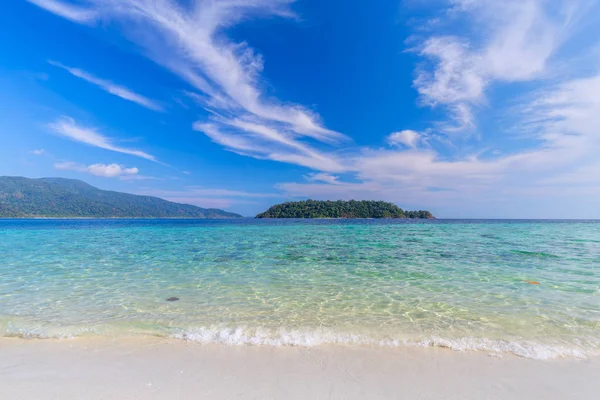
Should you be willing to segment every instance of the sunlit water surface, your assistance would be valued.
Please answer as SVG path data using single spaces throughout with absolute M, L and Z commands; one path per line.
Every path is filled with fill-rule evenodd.
M 529 221 L 482 221 L 270 220 L 0 220 L 0 335 L 45 338 L 87 335 L 156 335 L 210 343 L 307 346 L 325 344 L 376 346 L 440 346 L 458 349 L 476 349 L 498 354 L 508 352 L 531 358 L 584 357 L 599 353 L 600 337 L 600 223 L 588 221 L 569 222 Z M 165 301 L 174 296 L 179 301 Z

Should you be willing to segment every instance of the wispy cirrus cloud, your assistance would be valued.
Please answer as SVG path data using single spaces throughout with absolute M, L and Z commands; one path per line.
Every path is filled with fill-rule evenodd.
M 269 16 L 294 19 L 295 15 L 290 6 L 295 0 L 269 0 L 223 1 L 200 0 L 183 3 L 173 0 L 88 0 L 89 7 L 98 17 L 115 22 L 129 38 L 144 50 L 144 54 L 188 82 L 195 92 L 187 91 L 188 95 L 217 116 L 197 122 L 194 128 L 229 150 L 260 159 L 267 159 L 298 164 L 317 169 L 340 170 L 339 162 L 305 142 L 306 139 L 331 145 L 348 138 L 342 134 L 325 127 L 317 113 L 303 106 L 281 101 L 265 94 L 262 87 L 260 77 L 263 67 L 263 59 L 245 42 L 233 42 L 224 35 L 224 30 L 252 17 Z M 63 2 L 66 8 L 72 2 Z M 57 15 L 63 15 L 48 8 Z
M 103 135 L 95 128 L 78 125 L 75 120 L 69 117 L 64 116 L 49 124 L 48 125 L 49 129 L 56 134 L 74 141 L 103 149 L 131 155 L 157 162 L 155 157 L 143 151 L 127 148 L 116 145 L 112 139 Z
M 135 92 L 123 86 L 114 83 L 108 80 L 97 77 L 81 69 L 69 67 L 55 61 L 47 61 L 52 65 L 63 69 L 72 75 L 95 85 L 107 92 L 123 99 L 127 100 L 154 111 L 163 111 L 162 106 L 157 102 Z
M 70 170 L 107 178 L 116 178 L 114 177 L 125 178 L 135 176 L 139 173 L 138 168 L 132 167 L 133 168 L 128 168 L 122 165 L 116 164 L 103 164 L 99 163 L 90 165 L 86 165 L 68 161 L 54 163 L 54 168 L 58 170 Z
M 62 17 L 77 23 L 92 23 L 98 16 L 95 11 L 73 4 L 55 0 L 25 0 Z
M 537 199 L 543 203 L 549 198 L 567 201 L 593 199 L 600 200 L 600 180 L 598 158 L 600 151 L 600 102 L 596 94 L 600 88 L 600 73 L 588 77 L 569 80 L 545 87 L 524 98 L 518 106 L 511 108 L 521 110 L 515 117 L 515 130 L 534 143 L 530 147 L 504 155 L 495 154 L 488 156 L 476 153 L 456 159 L 445 157 L 430 148 L 417 149 L 409 145 L 407 150 L 394 148 L 366 149 L 353 155 L 348 162 L 358 182 L 347 182 L 312 179 L 310 183 L 285 182 L 276 186 L 288 197 L 309 197 L 317 199 L 384 199 L 405 204 L 414 204 L 441 210 L 453 216 L 474 216 L 473 207 L 489 211 L 481 217 L 557 217 L 566 214 L 550 210 L 522 210 L 509 207 L 513 200 Z M 586 217 L 575 210 L 570 210 L 569 217 Z M 431 191 L 431 187 L 445 189 Z
M 234 190 L 219 188 L 211 188 L 194 186 L 190 186 L 180 190 L 163 190 L 149 189 L 137 191 L 137 194 L 149 195 L 162 198 L 173 202 L 196 205 L 202 207 L 229 208 L 237 204 L 257 204 L 259 199 L 273 198 L 282 196 L 281 194 L 269 192 L 265 193 Z
M 431 33 L 422 42 L 417 52 L 427 63 L 418 66 L 414 84 L 423 105 L 446 108 L 450 115 L 448 121 L 434 126 L 423 134 L 407 130 L 389 134 L 387 141 L 391 148 L 366 148 L 351 154 L 343 161 L 357 182 L 330 182 L 313 180 L 307 183 L 287 182 L 276 186 L 288 196 L 295 197 L 362 199 L 380 198 L 402 203 L 419 204 L 459 215 L 473 215 L 472 208 L 502 210 L 497 214 L 489 210 L 487 216 L 528 216 L 559 215 L 545 209 L 546 214 L 536 214 L 531 210 L 523 211 L 505 206 L 517 199 L 543 201 L 549 197 L 567 199 L 572 195 L 600 199 L 597 155 L 600 151 L 600 102 L 596 94 L 600 89 L 600 76 L 596 71 L 582 75 L 576 65 L 569 69 L 568 59 L 561 57 L 560 50 L 571 38 L 574 22 L 584 18 L 582 10 L 589 10 L 591 1 L 553 2 L 538 0 L 502 2 L 470 1 L 451 1 L 447 12 L 454 18 L 461 18 L 477 36 L 448 36 Z M 426 140 L 428 144 L 442 139 L 452 141 L 453 135 L 468 128 L 475 129 L 476 114 L 493 102 L 493 106 L 505 109 L 509 123 L 495 134 L 504 139 L 523 142 L 510 150 L 501 152 L 478 148 L 475 140 L 469 143 L 470 149 L 454 156 L 434 150 L 435 146 L 417 147 L 417 140 Z M 508 102 L 488 96 L 489 87 L 510 84 L 515 96 Z M 590 48 L 584 47 L 578 50 L 585 53 Z M 574 211 L 570 216 L 582 216 Z
M 475 125 L 472 107 L 486 102 L 485 91 L 492 82 L 521 82 L 544 78 L 547 73 L 548 61 L 567 40 L 579 10 L 585 8 L 587 1 L 574 1 L 560 0 L 551 6 L 542 0 L 509 0 L 504 2 L 461 0 L 453 0 L 447 14 L 452 19 L 466 19 L 477 35 L 469 37 L 462 36 L 432 35 L 414 48 L 427 62 L 419 68 L 414 83 L 424 105 L 446 107 L 454 124 L 441 125 L 446 132 L 462 131 Z
M 339 181 L 339 176 L 333 175 L 334 174 L 325 173 L 319 172 L 321 173 L 310 173 L 305 176 L 305 179 L 312 182 L 322 182 L 330 184 L 341 184 L 343 183 Z
M 39 156 L 46 154 L 46 150 L 44 149 L 35 149 L 30 152 L 30 153 L 34 155 Z
M 172 197 L 174 196 L 179 197 L 191 197 L 195 196 L 200 197 L 220 197 L 243 198 L 267 198 L 280 196 L 280 193 L 264 192 L 252 192 L 219 188 L 214 188 L 198 186 L 189 186 L 182 190 L 150 190 L 145 192 L 145 193 L 163 197 L 165 196 Z
M 246 120 L 235 119 L 229 120 L 216 117 L 217 122 L 198 122 L 193 125 L 194 129 L 207 135 L 212 141 L 221 145 L 228 150 L 239 154 L 261 159 L 277 161 L 303 166 L 312 169 L 333 172 L 339 172 L 347 169 L 339 158 L 330 152 L 323 152 L 293 139 L 290 133 L 281 132 L 272 127 Z
M 98 18 L 109 20 L 143 50 L 145 55 L 188 82 L 187 96 L 210 112 L 210 116 L 195 123 L 193 127 L 227 150 L 245 156 L 294 164 L 314 170 L 303 182 L 284 182 L 277 186 L 286 196 L 324 198 L 381 198 L 393 201 L 469 210 L 475 205 L 510 203 L 512 196 L 564 196 L 564 183 L 579 173 L 579 186 L 587 182 L 589 195 L 600 183 L 594 174 L 600 145 L 598 138 L 600 107 L 597 100 L 597 73 L 582 76 L 570 71 L 568 58 L 561 54 L 591 2 L 586 0 L 510 0 L 503 2 L 476 0 L 448 0 L 442 17 L 412 40 L 412 50 L 422 61 L 415 69 L 414 87 L 422 106 L 443 109 L 449 115 L 445 120 L 419 132 L 401 129 L 381 139 L 389 145 L 381 148 L 352 146 L 340 149 L 345 136 L 326 127 L 316 112 L 305 107 L 269 97 L 260 82 L 264 60 L 245 42 L 235 42 L 226 36 L 226 29 L 256 16 L 295 17 L 287 0 L 212 1 L 126 0 L 88 0 L 88 4 Z M 478 119 L 487 108 L 507 109 L 506 97 L 501 103 L 490 93 L 502 86 L 510 87 L 512 106 L 509 127 L 496 128 L 499 141 L 523 140 L 501 152 L 488 142 L 484 149 L 476 140 L 479 136 L 489 138 L 489 132 L 478 130 Z M 216 199 L 205 193 L 190 194 L 186 191 L 170 197 L 180 199 Z M 460 33 L 448 36 L 447 23 L 461 24 Z M 221 196 L 222 202 L 245 201 L 243 197 Z M 570 73 L 556 74 L 556 65 Z M 439 150 L 445 146 L 455 148 L 456 152 Z

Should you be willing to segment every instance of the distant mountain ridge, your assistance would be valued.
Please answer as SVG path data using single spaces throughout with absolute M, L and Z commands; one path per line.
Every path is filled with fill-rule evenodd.
M 267 211 L 257 215 L 256 218 L 387 218 L 436 219 L 429 211 L 420 210 L 418 211 L 405 211 L 393 203 L 381 201 L 357 201 L 353 200 L 347 201 L 340 200 L 336 201 L 327 201 L 305 200 L 306 201 L 287 202 L 270 207 Z
M 70 218 L 227 218 L 240 218 L 241 215 L 224 211 L 219 209 L 205 209 L 191 205 L 175 203 L 155 197 L 136 195 L 112 191 L 101 190 L 80 180 L 61 178 L 45 178 L 33 179 L 21 177 L 11 177 L 5 176 L 0 178 L 0 218 Z

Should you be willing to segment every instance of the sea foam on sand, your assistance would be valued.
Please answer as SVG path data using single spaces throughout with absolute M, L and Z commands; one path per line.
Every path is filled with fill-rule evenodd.
M 586 349 L 558 344 L 546 344 L 527 341 L 493 340 L 488 338 L 464 337 L 451 339 L 431 336 L 425 339 L 414 340 L 404 339 L 377 339 L 363 335 L 336 332 L 324 329 L 300 330 L 292 330 L 283 328 L 276 330 L 215 327 L 198 327 L 180 331 L 172 335 L 171 338 L 179 339 L 206 344 L 247 345 L 254 345 L 278 347 L 285 346 L 292 346 L 309 347 L 327 345 L 338 345 L 388 347 L 433 347 L 446 348 L 458 351 L 476 350 L 499 356 L 510 354 L 537 360 L 546 360 L 563 357 L 584 359 L 596 354 L 592 349 Z
M 9 324 L 4 333 L 4 338 L 39 339 L 66 339 L 95 337 L 99 339 L 103 337 L 107 339 L 134 336 L 142 340 L 146 337 L 162 337 L 166 339 L 175 339 L 204 344 L 214 344 L 231 346 L 310 347 L 329 345 L 341 345 L 347 347 L 377 347 L 390 348 L 413 347 L 432 347 L 443 348 L 459 351 L 478 351 L 495 356 L 513 355 L 536 360 L 548 360 L 560 358 L 584 359 L 598 355 L 598 344 L 582 341 L 578 344 L 553 342 L 543 343 L 530 340 L 508 340 L 473 337 L 446 338 L 437 336 L 429 336 L 421 338 L 377 338 L 362 334 L 339 332 L 322 328 L 292 329 L 282 328 L 276 329 L 237 327 L 233 328 L 222 326 L 179 328 L 161 331 L 133 331 L 110 329 L 104 331 L 96 327 L 45 327 L 33 325 L 21 326 Z

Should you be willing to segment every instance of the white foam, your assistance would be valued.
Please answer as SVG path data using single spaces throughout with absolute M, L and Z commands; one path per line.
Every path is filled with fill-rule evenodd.
M 589 351 L 572 347 L 567 347 L 563 345 L 553 345 L 536 343 L 529 341 L 524 341 L 520 342 L 516 341 L 494 340 L 483 338 L 466 337 L 455 339 L 447 339 L 436 337 L 432 337 L 415 343 L 416 346 L 429 347 L 437 347 L 448 348 L 457 351 L 463 351 L 474 350 L 491 352 L 492 355 L 498 356 L 504 353 L 510 353 L 521 357 L 539 360 L 545 360 L 563 357 L 579 358 L 583 359 L 590 355 Z
M 39 326 L 18 327 L 11 323 L 8 323 L 3 336 L 6 337 L 14 337 L 26 339 L 70 339 L 88 333 L 96 333 L 95 329 L 89 328 L 63 329 L 54 328 L 56 329 L 49 329 Z
M 278 347 L 289 346 L 311 347 L 322 345 L 368 346 L 387 347 L 435 347 L 451 349 L 455 351 L 483 351 L 492 356 L 500 357 L 505 354 L 511 354 L 529 359 L 546 360 L 565 357 L 582 359 L 598 354 L 599 343 L 582 346 L 560 343 L 542 343 L 524 340 L 497 340 L 476 337 L 444 338 L 435 336 L 423 338 L 395 338 L 379 339 L 366 335 L 338 332 L 325 329 L 291 329 L 281 328 L 277 329 L 212 326 L 214 327 L 193 327 L 186 329 L 179 329 L 166 337 L 206 344 L 221 344 L 231 346 L 249 345 Z M 5 327 L 3 336 L 30 339 L 68 339 L 88 334 L 102 336 L 107 333 L 94 328 L 78 327 L 49 328 L 38 326 L 16 326 L 10 323 Z M 137 332 L 141 335 L 160 333 Z M 119 331 L 110 330 L 112 336 Z M 129 330 L 123 334 L 132 334 Z
M 174 338 L 193 341 L 203 343 L 216 343 L 230 345 L 262 345 L 279 347 L 280 346 L 300 346 L 309 347 L 326 344 L 372 344 L 359 335 L 351 334 L 342 334 L 324 330 L 289 330 L 282 328 L 275 331 L 267 329 L 261 328 L 253 330 L 249 330 L 242 328 L 214 328 L 200 327 L 179 331 L 171 336 Z
M 38 328 L 10 328 L 6 330 L 5 337 L 16 337 L 26 339 L 63 339 L 72 338 L 77 336 L 69 333 L 55 332 L 48 332 Z
M 181 330 L 170 336 L 174 338 L 207 344 L 221 344 L 235 346 L 239 345 L 288 346 L 295 346 L 308 347 L 331 344 L 376 346 L 385 347 L 400 347 L 404 346 L 419 347 L 435 347 L 446 348 L 458 351 L 484 351 L 493 356 L 501 356 L 506 353 L 530 359 L 545 360 L 565 357 L 583 359 L 597 352 L 590 350 L 558 344 L 548 344 L 526 341 L 493 340 L 485 338 L 465 337 L 452 339 L 433 337 L 418 340 L 398 339 L 388 339 L 382 340 L 362 335 L 335 332 L 323 329 L 311 330 L 290 330 L 282 328 L 276 330 L 215 327 L 200 327 Z

